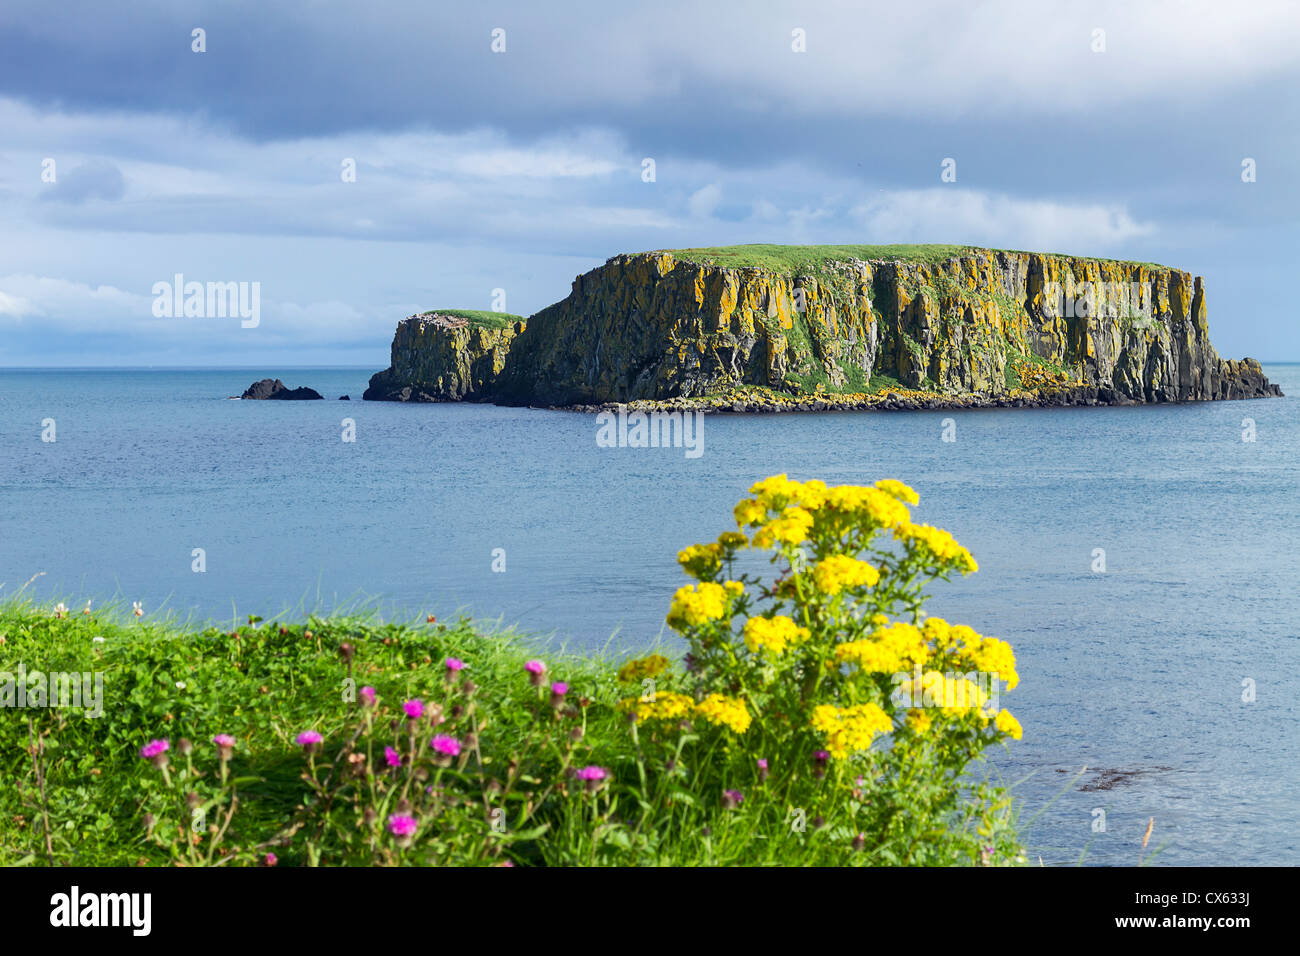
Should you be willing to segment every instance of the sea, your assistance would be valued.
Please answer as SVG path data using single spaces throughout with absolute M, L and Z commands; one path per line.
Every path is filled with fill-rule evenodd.
M 681 645 L 663 623 L 670 596 L 686 579 L 674 561 L 678 549 L 732 528 L 731 508 L 755 480 L 776 473 L 842 484 L 901 478 L 921 493 L 915 519 L 949 529 L 979 559 L 979 573 L 934 587 L 929 611 L 1014 644 L 1022 683 L 1002 700 L 1026 728 L 1023 741 L 992 751 L 983 772 L 1013 789 L 1031 862 L 1058 865 L 1297 864 L 1300 856 L 1300 402 L 1300 364 L 1265 364 L 1288 398 L 1159 406 L 707 416 L 697 454 L 686 448 L 601 447 L 595 415 L 475 404 L 403 405 L 360 401 L 371 368 L 161 369 L 0 369 L 0 601 L 21 594 L 41 602 L 141 604 L 145 614 L 216 623 L 362 608 L 397 618 L 465 615 L 576 649 L 618 653 Z M 321 391 L 324 402 L 258 402 L 228 400 L 267 375 Z

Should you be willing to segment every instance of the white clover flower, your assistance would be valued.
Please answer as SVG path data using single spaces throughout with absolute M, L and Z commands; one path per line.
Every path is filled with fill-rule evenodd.
M 142 605 L 140 601 L 136 601 L 132 603 L 133 612 L 136 617 L 141 617 L 143 614 Z

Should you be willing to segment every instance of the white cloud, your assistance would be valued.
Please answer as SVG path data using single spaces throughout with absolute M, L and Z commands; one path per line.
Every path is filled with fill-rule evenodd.
M 722 189 L 715 183 L 711 183 L 693 192 L 687 203 L 689 214 L 694 218 L 708 218 L 713 215 L 722 198 Z
M 658 9 L 659 25 L 643 25 L 671 61 L 685 64 L 693 84 L 733 90 L 733 107 L 787 117 L 789 105 L 797 106 L 799 118 L 833 112 L 950 119 L 960 110 L 975 110 L 981 116 L 1070 111 L 1112 112 L 1121 105 L 1141 102 L 1182 104 L 1197 94 L 1221 94 L 1300 67 L 1300 7 L 1289 0 L 1229 4 L 1218 0 L 1095 0 L 1085 5 L 999 0 L 961 4 L 945 0 L 918 0 L 867 7 L 858 0 L 839 0 L 794 8 L 774 0 L 770 3 L 746 4 L 745 14 L 728 18 L 726 43 L 709 29 L 679 29 L 689 18 Z M 791 52 L 789 31 L 797 25 L 807 32 L 807 53 Z M 1105 29 L 1106 52 L 1093 53 L 1093 29 Z M 654 81 L 629 88 L 662 96 Z
M 895 242 L 922 242 L 944 237 L 943 241 L 1051 251 L 1067 250 L 1089 255 L 1139 237 L 1153 235 L 1156 224 L 1136 221 L 1122 205 L 1024 199 L 953 187 L 884 192 L 852 208 L 852 215 L 867 231 L 866 241 Z

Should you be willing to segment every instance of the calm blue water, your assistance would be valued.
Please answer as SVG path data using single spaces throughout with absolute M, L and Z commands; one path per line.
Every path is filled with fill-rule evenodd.
M 994 762 L 1024 801 L 1032 853 L 1047 862 L 1133 863 L 1148 816 L 1155 816 L 1156 863 L 1300 863 L 1300 592 L 1300 399 L 1166 407 L 709 417 L 703 457 L 690 461 L 680 449 L 598 449 L 593 416 L 470 405 L 409 406 L 358 402 L 371 369 L 204 371 L 0 371 L 0 598 L 43 571 L 30 590 L 43 600 L 142 600 L 146 609 L 218 619 L 377 601 L 387 610 L 452 616 L 459 608 L 584 646 L 644 647 L 659 638 L 669 593 L 684 580 L 673 559 L 676 549 L 729 527 L 731 507 L 755 479 L 780 471 L 835 483 L 902 477 L 923 496 L 917 518 L 951 529 L 980 559 L 981 573 L 940 589 L 930 610 L 1013 642 L 1020 660 L 1021 686 L 1005 700 L 1025 724 L 1027 739 Z M 280 403 L 225 401 L 266 373 L 320 390 L 329 401 Z M 1300 395 L 1300 365 L 1266 369 L 1289 395 Z M 1086 790 L 1100 770 L 1136 771 L 1107 790 Z M 957 442 L 940 442 L 941 420 L 957 421 Z M 191 572 L 193 548 L 206 549 L 207 573 Z M 342 418 L 355 419 L 356 443 L 341 442 Z M 1093 549 L 1105 548 L 1107 572 L 1092 573 Z M 1245 416 L 1256 421 L 1257 442 L 1240 440 Z M 494 548 L 506 549 L 506 573 L 492 573 Z M 57 442 L 40 441 L 45 418 L 56 420 Z M 1246 677 L 1256 682 L 1257 702 L 1240 700 Z M 1106 832 L 1092 832 L 1095 808 L 1106 813 Z M 1074 770 L 1091 769 L 1061 796 Z

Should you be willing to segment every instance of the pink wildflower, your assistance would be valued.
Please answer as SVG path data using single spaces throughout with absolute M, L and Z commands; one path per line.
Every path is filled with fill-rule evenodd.
M 394 835 L 400 837 L 408 837 L 414 834 L 417 828 L 417 823 L 414 817 L 406 814 L 395 814 L 389 817 L 388 824 L 389 831 Z
M 584 781 L 587 791 L 592 792 L 598 789 L 609 775 L 609 771 L 601 766 L 589 765 L 577 771 L 576 775 L 578 779 Z
M 155 760 L 161 756 L 170 749 L 170 742 L 166 739 L 156 739 L 151 741 L 143 747 L 140 752 L 141 757 L 148 759 Z
M 452 757 L 459 756 L 461 749 L 460 742 L 454 737 L 443 734 L 438 734 L 430 742 L 430 747 L 437 752 L 446 756 Z

